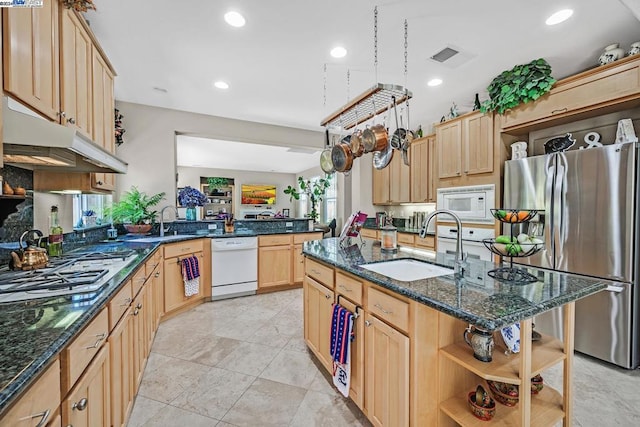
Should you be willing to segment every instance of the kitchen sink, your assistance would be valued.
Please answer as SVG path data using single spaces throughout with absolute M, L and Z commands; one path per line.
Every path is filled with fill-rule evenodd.
M 127 241 L 133 242 L 146 243 L 150 243 L 163 242 L 183 239 L 186 237 L 191 237 L 191 235 L 187 235 L 183 234 L 184 235 L 175 235 L 157 236 L 153 236 L 131 239 Z
M 370 264 L 365 264 L 359 265 L 359 267 L 372 271 L 395 280 L 404 281 L 411 281 L 441 276 L 454 274 L 454 269 L 444 267 L 413 259 L 400 259 Z

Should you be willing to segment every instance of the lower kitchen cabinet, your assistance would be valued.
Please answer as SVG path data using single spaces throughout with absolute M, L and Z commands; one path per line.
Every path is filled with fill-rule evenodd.
M 284 234 L 264 236 L 259 236 L 258 243 L 258 289 L 262 291 L 267 290 L 277 290 L 283 287 L 294 286 L 298 286 L 303 282 L 304 276 L 304 257 L 302 253 L 302 245 L 307 241 L 314 240 L 318 240 L 322 238 L 322 232 L 312 232 L 312 233 Z
M 62 418 L 64 426 L 83 427 L 110 426 L 110 387 L 109 344 L 105 343 L 91 363 L 62 403 Z
M 143 372 L 147 361 L 149 346 L 148 329 L 148 318 L 147 313 L 151 308 L 148 304 L 149 286 L 144 286 L 136 297 L 133 302 L 132 314 L 133 318 L 133 341 L 134 345 L 133 352 L 133 368 L 132 372 L 134 380 L 134 391 L 137 391 L 142 379 Z
M 304 337 L 306 342 L 309 347 L 315 354 L 328 371 L 332 373 L 332 358 L 330 352 L 331 322 L 334 298 L 334 292 L 307 275 L 304 281 L 303 289 L 304 301 Z
M 112 332 L 109 338 L 110 369 L 111 415 L 111 422 L 114 427 L 124 427 L 132 408 L 134 399 L 133 354 L 133 326 L 134 318 L 132 315 L 132 310 L 128 309 L 125 315 L 120 321 Z
M 409 338 L 392 327 L 373 316 L 367 313 L 365 318 L 366 332 L 365 340 L 366 400 L 365 404 L 368 417 L 374 426 L 409 426 L 409 355 L 410 347 Z
M 165 250 L 163 271 L 164 277 L 164 312 L 167 313 L 180 309 L 200 300 L 205 296 L 204 291 L 205 286 L 211 287 L 210 280 L 205 272 L 206 271 L 202 240 L 196 240 L 166 245 Z M 198 257 L 201 275 L 198 294 L 190 297 L 185 296 L 181 265 L 181 259 L 194 255 Z
M 31 427 L 35 425 L 45 425 L 51 427 L 60 426 L 60 419 L 55 417 L 56 412 L 59 407 L 61 399 L 60 388 L 60 361 L 56 359 L 22 397 L 0 420 L 0 425 L 4 426 Z

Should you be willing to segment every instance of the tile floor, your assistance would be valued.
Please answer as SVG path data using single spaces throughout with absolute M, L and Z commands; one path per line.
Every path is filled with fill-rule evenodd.
M 207 303 L 162 323 L 157 333 L 140 389 L 128 426 L 198 427 L 203 426 L 303 426 L 371 426 L 357 407 L 334 390 L 327 376 L 319 370 L 303 341 L 302 318 L 302 290 L 288 291 Z M 628 371 L 599 363 L 590 358 L 578 355 L 575 359 L 575 397 L 574 426 L 583 427 L 640 426 L 640 370 Z M 542 373 L 546 383 L 557 386 L 562 382 L 558 367 Z

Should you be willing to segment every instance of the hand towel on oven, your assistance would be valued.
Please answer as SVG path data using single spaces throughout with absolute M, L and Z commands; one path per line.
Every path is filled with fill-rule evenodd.
M 331 355 L 333 359 L 333 383 L 344 396 L 348 397 L 350 385 L 350 348 L 353 337 L 353 321 L 354 317 L 352 313 L 338 304 L 333 304 L 333 310 L 331 332 Z
M 185 296 L 188 297 L 198 294 L 199 290 L 199 280 L 200 276 L 198 260 L 197 256 L 190 256 L 192 257 L 185 258 L 181 260 L 182 272 L 183 279 L 184 283 L 184 288 Z

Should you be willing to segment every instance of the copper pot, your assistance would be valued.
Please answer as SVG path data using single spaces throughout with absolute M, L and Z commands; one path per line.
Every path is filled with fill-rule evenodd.
M 25 237 L 31 233 L 35 236 L 37 236 L 37 244 L 39 245 L 43 237 L 42 231 L 36 230 L 29 230 L 22 234 L 19 240 L 20 256 L 14 252 L 11 253 L 12 259 L 10 266 L 13 270 L 19 268 L 23 270 L 30 270 L 45 267 L 48 261 L 48 257 L 45 249 L 36 246 L 32 241 L 24 250 L 22 245 L 25 239 Z
M 346 143 L 339 143 L 332 148 L 331 157 L 335 170 L 339 172 L 347 172 L 351 170 L 353 162 L 353 156 L 350 145 Z
M 362 140 L 364 147 L 364 152 L 381 151 L 385 151 L 389 143 L 388 138 L 388 134 L 386 128 L 382 125 L 375 125 L 371 127 L 364 130 L 362 136 Z
M 364 152 L 364 147 L 362 139 L 362 131 L 357 130 L 351 135 L 350 144 L 352 153 L 354 157 L 361 157 Z

